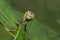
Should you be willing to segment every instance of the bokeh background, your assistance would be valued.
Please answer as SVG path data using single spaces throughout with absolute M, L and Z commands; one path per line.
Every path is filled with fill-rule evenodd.
M 59 22 L 60 18 L 60 0 L 11 0 L 11 3 L 14 9 L 15 7 L 17 11 L 18 10 L 22 12 L 25 12 L 26 10 L 30 10 L 34 12 L 36 16 L 36 18 L 39 22 L 43 22 L 42 23 L 47 25 L 51 27 L 48 28 L 52 28 L 50 29 L 60 32 L 60 27 L 59 29 L 60 25 L 60 20 Z M 57 29 L 58 29 L 58 30 L 57 31 Z
M 8 23 L 7 23 L 7 21 L 4 20 L 4 16 L 3 19 L 1 18 L 1 15 L 3 16 L 2 12 L 0 11 L 0 18 L 2 20 L 3 23 L 1 23 L 6 25 L 9 26 L 8 28 L 12 29 L 12 27 L 10 27 L 10 25 L 8 23 L 12 23 L 13 22 L 14 25 L 16 26 L 15 23 L 18 22 L 19 20 L 22 20 L 23 16 L 24 16 L 24 12 L 26 12 L 26 11 L 30 10 L 35 13 L 35 19 L 34 20 L 28 23 L 28 25 L 27 25 L 27 32 L 28 32 L 28 34 L 24 35 L 22 33 L 21 35 L 23 35 L 23 36 L 20 36 L 20 33 L 16 40 L 20 40 L 20 37 L 22 37 L 21 40 L 60 40 L 60 0 L 0 0 L 0 8 L 5 14 L 12 22 L 10 22 L 8 21 Z M 11 35 L 8 33 L 8 35 Z M 4 39 L 1 39 L 1 40 L 4 40 Z M 1 35 L 0 38 L 1 38 Z M 7 11 L 8 10 L 8 11 Z M 6 19 L 6 18 L 5 18 Z M 5 23 L 6 23 L 6 24 Z M 13 26 L 13 25 L 12 25 Z M 1 33 L 1 32 L 0 32 Z M 23 32 L 22 32 L 23 33 Z M 3 38 L 3 37 L 2 37 Z M 10 38 L 10 37 L 9 37 Z M 8 39 L 7 39 L 8 40 Z M 11 40 L 11 39 L 10 40 Z M 14 40 L 14 39 L 13 39 Z

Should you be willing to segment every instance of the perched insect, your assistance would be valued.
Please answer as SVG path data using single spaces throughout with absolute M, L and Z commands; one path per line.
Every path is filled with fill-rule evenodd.
M 18 30 L 19 24 L 22 24 L 24 27 L 24 31 L 26 32 L 27 23 L 30 21 L 32 21 L 34 19 L 35 15 L 34 13 L 30 11 L 26 11 L 24 15 L 23 20 L 20 21 L 16 23 L 17 26 L 15 30 L 14 31 Z M 11 33 L 13 30 L 10 30 Z
M 16 27 L 17 26 L 15 30 L 9 30 L 7 27 L 6 29 L 13 34 L 12 35 L 14 34 L 11 32 L 16 32 L 17 31 L 19 27 L 19 23 L 23 25 L 24 27 L 24 32 L 26 32 L 27 31 L 26 26 L 27 28 L 27 24 L 28 22 L 33 20 L 35 16 L 35 14 L 34 13 L 30 11 L 26 11 L 24 15 L 23 20 L 20 21 L 16 23 Z
M 24 15 L 22 24 L 24 25 L 24 31 L 26 31 L 26 27 L 28 22 L 34 19 L 35 16 L 33 12 L 29 11 L 26 11 Z

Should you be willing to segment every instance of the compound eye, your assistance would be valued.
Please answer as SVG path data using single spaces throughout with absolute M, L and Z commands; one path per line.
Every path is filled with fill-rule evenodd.
M 28 11 L 27 10 L 26 15 L 27 13 L 26 18 L 30 19 L 34 18 L 34 13 L 30 11 Z

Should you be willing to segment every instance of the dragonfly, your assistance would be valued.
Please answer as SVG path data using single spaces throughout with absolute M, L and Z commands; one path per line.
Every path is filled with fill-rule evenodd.
M 35 14 L 31 11 L 26 11 L 23 17 L 23 20 L 19 21 L 19 24 L 17 24 L 18 27 L 20 23 L 21 26 L 22 23 L 23 27 L 23 30 L 25 34 L 28 38 L 30 40 L 31 40 L 31 37 L 27 36 L 30 34 L 26 31 L 29 31 L 27 30 L 28 24 L 27 26 L 28 22 L 32 21 L 35 17 Z
M 35 14 L 31 11 L 26 11 L 23 18 L 23 21 L 19 21 L 20 24 L 24 25 L 24 30 L 26 33 L 27 29 L 26 31 L 27 24 L 28 22 L 33 20 L 35 16 Z

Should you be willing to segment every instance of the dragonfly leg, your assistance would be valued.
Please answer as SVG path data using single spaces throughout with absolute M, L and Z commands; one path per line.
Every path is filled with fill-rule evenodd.
M 25 24 L 24 27 L 24 32 L 27 32 L 27 24 Z

